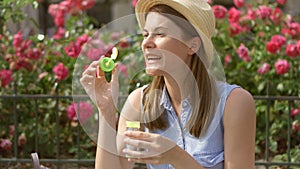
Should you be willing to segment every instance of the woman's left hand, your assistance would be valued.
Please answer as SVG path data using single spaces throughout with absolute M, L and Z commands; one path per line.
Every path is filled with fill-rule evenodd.
M 140 131 L 127 131 L 126 130 L 125 135 L 126 136 L 124 140 L 125 144 L 135 147 L 142 151 L 134 150 L 127 148 L 123 149 L 123 153 L 130 157 L 128 160 L 134 162 L 138 163 L 157 164 L 163 164 L 172 163 L 171 160 L 174 160 L 174 155 L 175 155 L 174 151 L 176 151 L 176 147 L 177 145 L 171 140 L 158 134 L 149 133 Z

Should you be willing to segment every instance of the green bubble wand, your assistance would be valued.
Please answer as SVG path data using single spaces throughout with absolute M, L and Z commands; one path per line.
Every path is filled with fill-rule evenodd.
M 111 57 L 102 57 L 100 61 L 100 68 L 105 72 L 110 72 L 114 69 L 115 65 L 114 59 L 115 60 L 117 58 L 118 54 L 118 50 L 115 46 L 112 50 L 112 52 Z

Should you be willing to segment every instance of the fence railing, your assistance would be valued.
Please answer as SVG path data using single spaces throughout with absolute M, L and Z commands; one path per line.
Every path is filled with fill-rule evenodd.
M 66 164 L 73 166 L 68 168 L 82 168 L 83 165 L 86 168 L 93 168 L 94 164 L 94 158 L 86 158 L 81 154 L 82 148 L 80 145 L 82 144 L 79 137 L 85 134 L 81 129 L 80 125 L 77 126 L 77 135 L 76 144 L 74 141 L 74 149 L 76 149 L 76 156 L 73 158 L 65 158 L 61 157 L 60 146 L 60 137 L 61 133 L 60 133 L 62 126 L 60 126 L 60 103 L 63 101 L 70 101 L 74 98 L 71 96 L 49 95 L 2 95 L 0 98 L 0 103 L 4 100 L 11 100 L 12 104 L 12 116 L 6 118 L 13 118 L 13 124 L 15 128 L 13 143 L 13 151 L 10 158 L 2 157 L 0 155 L 0 168 L 31 168 L 32 164 L 29 152 L 27 156 L 19 157 L 18 138 L 18 125 L 19 121 L 18 117 L 20 112 L 18 109 L 18 102 L 21 100 L 31 100 L 34 116 L 34 124 L 35 136 L 34 142 L 27 143 L 35 146 L 33 151 L 38 152 L 41 148 L 39 145 L 39 135 L 38 131 L 39 121 L 39 102 L 42 100 L 53 100 L 55 103 L 55 139 L 56 146 L 54 147 L 55 151 L 55 157 L 41 157 L 40 160 L 41 164 L 51 164 L 52 167 L 57 168 L 65 168 Z M 257 168 L 272 168 L 278 166 L 285 168 L 300 168 L 300 161 L 292 161 L 291 148 L 291 136 L 292 135 L 288 134 L 287 143 L 287 160 L 278 162 L 269 160 L 271 159 L 269 147 L 270 147 L 270 127 L 271 103 L 275 101 L 278 102 L 279 101 L 287 102 L 288 112 L 285 112 L 286 116 L 285 120 L 287 120 L 287 133 L 291 133 L 291 125 L 292 121 L 289 113 L 292 108 L 292 103 L 295 101 L 299 101 L 300 97 L 296 96 L 254 96 L 254 98 L 257 102 L 260 101 L 265 102 L 266 106 L 265 117 L 265 148 L 264 157 L 256 160 L 255 164 Z M 144 166 L 140 165 L 136 168 L 141 168 Z M 126 97 L 120 97 L 123 101 Z M 258 124 L 261 119 L 257 119 Z M 5 118 L 0 120 L 6 120 Z

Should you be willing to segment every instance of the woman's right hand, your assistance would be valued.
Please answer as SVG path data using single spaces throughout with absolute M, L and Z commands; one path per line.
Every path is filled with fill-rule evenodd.
M 90 97 L 97 107 L 100 113 L 105 116 L 105 113 L 115 113 L 117 107 L 117 103 L 119 94 L 118 71 L 118 64 L 115 64 L 115 68 L 112 72 L 112 77 L 110 82 L 106 82 L 105 75 L 103 71 L 99 66 L 100 59 L 91 63 L 88 67 L 82 74 L 80 81 L 82 85 L 89 97 Z M 109 114 L 112 115 L 116 115 L 114 114 Z

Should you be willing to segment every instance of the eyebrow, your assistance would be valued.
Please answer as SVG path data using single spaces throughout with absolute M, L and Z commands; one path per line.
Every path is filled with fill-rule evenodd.
M 161 27 L 157 27 L 153 30 L 156 31 L 161 29 L 165 30 L 168 30 L 168 28 L 160 26 Z M 143 31 L 144 32 L 148 32 L 148 30 L 144 28 Z

